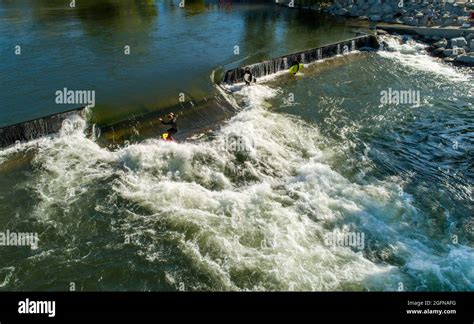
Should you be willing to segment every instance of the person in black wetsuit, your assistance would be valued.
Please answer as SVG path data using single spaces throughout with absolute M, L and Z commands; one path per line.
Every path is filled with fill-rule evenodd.
M 250 71 L 248 70 L 246 70 L 244 74 L 244 81 L 246 85 L 251 85 L 249 84 L 253 81 L 253 77 Z
M 161 118 L 158 119 L 164 124 L 167 125 L 171 125 L 171 128 L 167 130 L 168 136 L 167 140 L 174 140 L 172 136 L 178 132 L 177 121 L 177 116 L 172 112 L 171 112 L 166 116 L 168 117 L 168 121 L 166 122 Z

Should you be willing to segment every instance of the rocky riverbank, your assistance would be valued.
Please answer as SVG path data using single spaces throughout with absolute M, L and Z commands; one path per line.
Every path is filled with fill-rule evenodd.
M 441 58 L 447 62 L 462 65 L 474 66 L 474 31 L 470 26 L 474 27 L 474 21 L 469 19 L 470 13 L 474 11 L 474 2 L 464 2 L 460 3 L 449 0 L 445 2 L 438 0 L 416 0 L 412 1 L 404 0 L 350 0 L 314 1 L 312 5 L 298 6 L 298 1 L 276 0 L 279 5 L 309 9 L 328 14 L 349 17 L 376 22 L 384 22 L 409 26 L 426 27 L 436 27 L 439 32 L 444 27 L 459 29 L 462 37 L 444 38 L 440 35 L 428 36 L 419 35 L 414 31 L 408 31 L 413 39 L 428 44 L 427 50 L 433 55 Z M 397 36 L 402 41 L 404 36 Z
M 397 23 L 413 26 L 438 26 L 445 27 L 449 26 L 470 27 L 469 14 L 471 10 L 474 10 L 474 3 L 464 3 L 433 1 L 416 1 L 392 0 L 335 0 L 331 5 L 323 10 L 328 13 L 343 16 L 362 17 L 371 21 Z
M 452 26 L 458 26 L 467 28 L 474 24 L 469 18 L 470 12 L 474 10 L 474 2 L 454 2 L 454 0 L 441 1 L 441 0 L 338 0 L 328 1 L 314 1 L 314 4 L 304 6 L 298 4 L 298 1 L 288 0 L 277 0 L 277 3 L 292 7 L 299 7 L 318 11 L 339 16 L 356 17 L 362 19 L 378 22 L 398 23 L 413 26 L 439 26 L 443 27 Z

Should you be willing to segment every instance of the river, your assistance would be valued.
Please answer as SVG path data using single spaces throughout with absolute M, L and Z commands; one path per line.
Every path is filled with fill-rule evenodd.
M 32 232 L 40 234 L 38 248 L 0 246 L 0 290 L 69 290 L 73 282 L 77 290 L 167 291 L 172 290 L 305 290 L 314 291 L 351 290 L 474 291 L 473 149 L 474 141 L 474 95 L 472 70 L 452 67 L 428 56 L 421 45 L 413 41 L 401 46 L 391 38 L 389 51 L 354 53 L 308 66 L 295 77 L 285 74 L 264 78 L 251 86 L 233 85 L 227 89 L 240 108 L 213 131 L 197 132 L 176 144 L 151 138 L 115 147 L 100 144 L 87 130 L 87 122 L 79 117 L 64 126 L 60 134 L 0 151 L 0 231 Z M 40 1 L 1 2 L 2 43 L 16 44 L 18 39 L 43 54 L 31 56 L 25 48 L 21 58 L 6 57 L 2 69 L 2 124 L 7 124 L 54 112 L 51 90 L 70 87 L 97 89 L 98 104 L 93 110 L 97 122 L 105 124 L 161 107 L 157 102 L 173 103 L 180 90 L 213 101 L 222 96 L 210 79 L 211 71 L 247 64 L 354 36 L 352 23 L 267 4 L 233 3 L 232 7 L 220 7 L 217 2 L 197 1 L 184 11 L 177 6 L 177 1 L 100 1 L 103 12 L 84 7 L 79 13 Z M 382 103 L 382 92 L 406 90 L 418 91 L 420 100 L 406 103 Z M 353 233 L 363 237 L 362 245 L 328 244 L 328 234 Z M 118 53 L 131 38 L 141 56 L 132 60 Z M 234 45 L 240 46 L 240 55 L 234 55 Z

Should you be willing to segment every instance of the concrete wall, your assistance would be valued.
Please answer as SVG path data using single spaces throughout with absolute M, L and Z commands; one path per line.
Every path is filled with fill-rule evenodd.
M 300 52 L 291 54 L 284 56 L 271 59 L 263 62 L 241 67 L 226 71 L 224 76 L 223 83 L 230 84 L 243 82 L 244 74 L 246 70 L 250 71 L 254 77 L 258 78 L 264 76 L 276 73 L 282 70 L 286 70 L 290 68 L 292 62 L 297 60 L 298 62 L 308 64 L 320 60 L 329 58 L 343 53 L 345 48 L 351 51 L 366 47 L 378 48 L 378 42 L 375 36 L 369 35 L 364 35 L 324 46 L 307 50 Z
M 0 128 L 0 147 L 6 147 L 14 144 L 18 141 L 23 142 L 33 140 L 59 131 L 64 120 L 74 115 L 83 113 L 85 106 L 80 108 L 75 109 L 65 112 L 56 114 L 33 120 L 9 126 Z

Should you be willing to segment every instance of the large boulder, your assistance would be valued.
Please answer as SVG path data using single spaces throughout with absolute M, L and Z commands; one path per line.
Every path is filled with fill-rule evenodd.
M 415 14 L 415 18 L 418 19 L 420 19 L 424 17 L 424 14 L 420 12 L 418 12 Z
M 390 14 L 394 12 L 394 8 L 388 3 L 384 3 L 381 8 L 382 13 L 385 14 Z
M 418 20 L 418 25 L 421 26 L 428 26 L 428 16 L 425 16 L 419 19 Z
M 457 23 L 457 19 L 456 18 L 448 17 L 443 17 L 442 20 L 441 26 L 443 27 L 455 25 Z
M 332 5 L 326 9 L 327 12 L 331 14 L 332 14 L 337 10 L 340 8 L 336 5 Z
M 457 19 L 458 25 L 462 26 L 466 26 L 464 27 L 462 28 L 469 28 L 470 26 L 469 19 L 468 21 L 468 16 L 459 16 Z
M 450 42 L 451 43 L 451 47 L 457 46 L 458 47 L 462 47 L 467 46 L 467 42 L 465 38 L 463 37 L 459 37 L 455 38 L 452 38 Z
M 433 5 L 428 5 L 423 7 L 418 11 L 421 12 L 425 15 L 429 15 L 434 13 L 435 11 L 435 7 L 434 9 Z
M 435 48 L 439 48 L 446 47 L 448 45 L 448 41 L 444 38 L 434 43 L 433 46 Z
M 455 60 L 457 62 L 465 65 L 474 66 L 474 52 L 471 52 L 466 54 L 458 56 Z
M 439 18 L 434 18 L 433 21 L 433 25 L 438 26 L 442 26 L 443 24 L 443 19 Z
M 370 8 L 369 13 L 372 14 L 378 14 L 382 13 L 382 5 L 378 3 L 375 4 Z
M 349 8 L 349 15 L 355 17 L 359 16 L 361 12 L 361 11 L 358 5 L 354 4 L 356 5 L 353 5 L 347 8 Z
M 450 1 L 447 1 L 445 5 L 445 10 L 449 12 L 457 12 L 458 8 L 458 6 L 454 4 L 456 3 L 453 1 L 451 4 Z
M 403 23 L 408 25 L 415 26 L 417 25 L 417 20 L 412 17 L 403 17 L 402 20 Z
M 333 12 L 337 15 L 343 16 L 348 14 L 350 12 L 347 9 L 343 8 L 339 8 Z
M 452 49 L 445 49 L 443 52 L 443 56 L 446 57 L 450 57 L 454 56 L 453 51 Z
M 457 17 L 453 25 L 456 26 L 462 26 L 464 23 L 462 19 L 459 19 L 459 17 Z
M 470 41 L 470 45 L 469 46 L 470 50 L 474 52 L 474 39 L 471 39 Z

